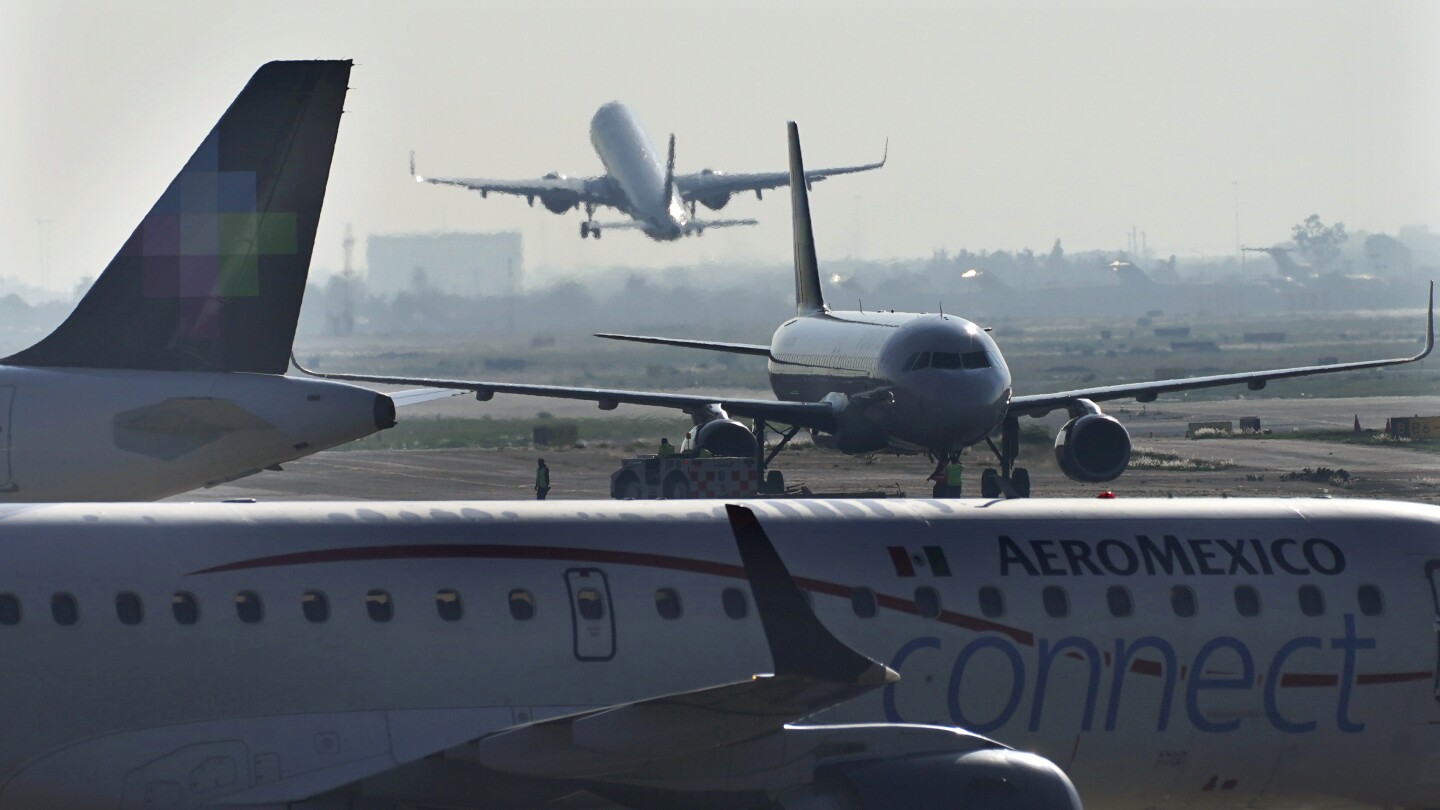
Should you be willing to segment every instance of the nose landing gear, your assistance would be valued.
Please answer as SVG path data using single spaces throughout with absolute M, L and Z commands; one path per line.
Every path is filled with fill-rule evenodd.
M 1027 469 L 1014 466 L 1019 454 L 1019 432 L 1018 417 L 1007 416 L 1002 424 L 1000 447 L 987 437 L 986 442 L 999 460 L 1000 469 L 988 468 L 981 473 L 981 495 L 985 498 L 995 498 L 1003 496 L 1007 498 L 1029 498 L 1031 490 L 1030 479 Z

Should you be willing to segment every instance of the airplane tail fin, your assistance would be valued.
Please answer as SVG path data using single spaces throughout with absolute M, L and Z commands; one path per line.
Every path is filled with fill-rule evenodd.
M 673 132 L 669 137 L 668 153 L 663 195 L 661 203 L 663 207 L 668 208 L 674 195 L 675 181 L 675 148 L 676 142 Z
M 808 198 L 808 192 L 797 126 L 793 121 L 788 123 L 789 164 L 796 291 L 796 314 L 808 314 L 827 311 L 820 284 Z
M 351 65 L 346 61 L 270 62 L 258 70 L 66 320 L 42 341 L 0 362 L 24 366 L 285 373 L 302 300 Z

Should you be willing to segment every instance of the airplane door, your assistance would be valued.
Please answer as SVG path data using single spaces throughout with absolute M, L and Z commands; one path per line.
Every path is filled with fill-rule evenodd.
M 615 656 L 615 635 L 612 605 L 605 574 L 597 568 L 574 568 L 566 571 L 565 575 L 571 602 L 574 639 L 574 654 L 579 661 L 609 661 Z
M 1425 570 L 1430 586 L 1435 614 L 1434 620 L 1436 633 L 1436 653 L 1437 657 L 1436 678 L 1434 689 L 1436 700 L 1440 702 L 1440 560 L 1431 560 L 1426 563 Z
M 14 393 L 14 386 L 0 386 L 0 492 L 14 492 L 18 488 L 13 484 L 10 459 L 11 441 L 11 415 Z

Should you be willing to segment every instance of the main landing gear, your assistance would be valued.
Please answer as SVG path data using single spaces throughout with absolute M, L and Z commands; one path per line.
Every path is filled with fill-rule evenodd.
M 1007 498 L 1029 498 L 1031 490 L 1029 475 L 1027 469 L 1014 466 L 1019 454 L 1019 428 L 1017 416 L 1007 416 L 1001 426 L 1001 440 L 999 448 L 988 436 L 986 442 L 998 459 L 1000 467 L 998 471 L 993 468 L 986 468 L 981 475 L 981 497 L 992 499 L 1003 496 Z
M 800 427 L 792 426 L 780 433 L 781 441 L 766 454 L 765 437 L 768 425 L 763 419 L 756 419 L 753 426 L 756 448 L 757 475 L 759 479 L 759 494 L 783 495 L 786 491 L 783 473 L 779 470 L 768 470 L 769 465 L 778 454 L 800 431 Z
M 597 240 L 601 238 L 601 228 L 593 222 L 593 216 L 595 209 L 594 204 L 586 204 L 585 208 L 587 220 L 580 224 L 580 234 L 582 239 L 593 235 Z

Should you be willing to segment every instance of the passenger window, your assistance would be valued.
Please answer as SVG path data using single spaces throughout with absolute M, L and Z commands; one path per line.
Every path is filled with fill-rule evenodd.
M 302 612 L 306 620 L 312 623 L 322 623 L 328 620 L 330 613 L 328 598 L 321 592 L 312 590 L 305 592 L 302 596 Z
M 0 595 L 0 625 L 9 626 L 17 625 L 21 619 L 21 606 L 17 597 L 9 593 Z
M 672 588 L 658 588 L 655 593 L 655 605 L 658 615 L 663 618 L 669 620 L 677 619 L 681 616 L 682 610 L 680 599 L 677 591 Z
M 528 590 L 516 589 L 509 592 L 509 610 L 514 619 L 523 621 L 531 619 L 535 615 L 536 607 L 533 596 Z
M 914 596 L 919 615 L 925 618 L 937 618 L 941 612 L 941 603 L 939 595 L 934 588 L 925 586 L 916 589 Z
M 367 592 L 365 602 L 368 615 L 374 622 L 389 622 L 393 617 L 393 602 L 389 594 L 385 590 L 373 589 Z
M 235 601 L 237 615 L 242 622 L 248 624 L 259 623 L 263 617 L 263 606 L 259 595 L 252 591 L 243 591 L 236 594 Z
M 931 364 L 935 369 L 953 370 L 962 368 L 962 362 L 960 353 L 944 352 L 933 352 Z
M 731 587 L 725 589 L 722 593 L 722 604 L 725 614 L 731 619 L 744 619 L 748 614 L 748 600 L 740 589 Z
M 1368 584 L 1359 586 L 1357 593 L 1357 600 L 1359 609 L 1362 614 L 1368 616 L 1378 616 L 1384 613 L 1384 604 L 1383 595 L 1378 586 Z M 0 617 L 0 623 L 4 623 L 3 617 Z
M 1042 591 L 1042 600 L 1045 611 L 1051 618 L 1065 618 L 1069 612 L 1069 605 L 1068 596 L 1063 588 L 1054 585 L 1045 587 Z
M 1306 584 L 1300 587 L 1297 594 L 1299 605 L 1304 615 L 1312 617 L 1324 615 L 1325 610 L 1323 594 L 1318 586 Z
M 1130 617 L 1133 612 L 1133 600 L 1130 592 L 1124 586 L 1112 586 L 1107 589 L 1107 602 L 1110 613 L 1116 617 Z
M 1194 591 L 1188 586 L 1179 585 L 1171 587 L 1170 599 L 1172 610 L 1177 617 L 1193 617 L 1197 611 L 1197 601 Z
M 52 596 L 51 605 L 52 615 L 56 623 L 63 626 L 75 625 L 78 621 L 78 604 L 72 595 L 64 593 L 57 593 Z
M 873 618 L 877 613 L 877 601 L 873 591 L 864 587 L 854 589 L 851 595 L 852 609 L 855 615 L 860 618 Z
M 582 619 L 593 621 L 603 619 L 605 615 L 605 607 L 602 594 L 596 588 L 581 588 L 575 594 L 577 610 Z
M 1240 585 L 1234 589 L 1234 600 L 1237 611 L 1241 616 L 1252 617 L 1257 616 L 1260 611 L 1260 601 L 1258 593 L 1254 587 L 1249 585 Z
M 990 368 L 992 364 L 987 352 L 980 350 L 965 353 L 962 358 L 964 369 L 971 369 Z
M 435 596 L 435 604 L 437 613 L 442 620 L 448 622 L 454 622 L 460 620 L 463 614 L 463 608 L 461 598 L 458 592 L 453 589 L 440 589 Z
M 186 592 L 177 592 L 172 595 L 171 603 L 172 613 L 177 623 L 183 625 L 194 625 L 198 620 L 198 602 L 193 594 Z
M 132 592 L 123 592 L 118 594 L 115 601 L 117 617 L 122 624 L 129 625 L 139 625 L 143 619 L 143 605 L 139 596 Z
M 984 586 L 979 589 L 978 595 L 980 610 L 985 617 L 994 618 L 1003 616 L 1005 611 L 1004 598 L 1000 589 L 994 586 Z

